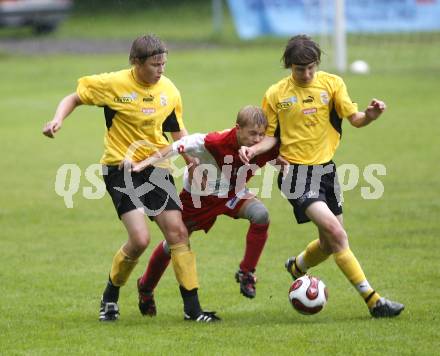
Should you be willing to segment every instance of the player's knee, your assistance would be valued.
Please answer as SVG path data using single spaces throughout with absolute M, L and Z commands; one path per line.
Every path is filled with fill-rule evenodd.
M 150 240 L 149 236 L 147 235 L 145 235 L 143 236 L 137 240 L 136 241 L 136 248 L 142 253 L 148 247 Z
M 262 202 L 258 202 L 250 205 L 246 210 L 245 215 L 246 217 L 251 223 L 256 224 L 265 224 L 263 225 L 269 224 L 269 213 L 267 209 Z
M 130 239 L 132 246 L 137 250 L 135 251 L 141 254 L 148 246 L 150 241 L 150 237 L 147 231 L 143 230 L 135 230 L 130 233 Z
M 187 229 L 183 223 L 178 223 L 180 224 L 174 224 L 170 226 L 166 229 L 166 238 L 167 242 L 174 244 L 179 243 L 187 243 L 188 241 L 188 233 Z
M 337 221 L 330 221 L 325 224 L 324 229 L 326 233 L 333 241 L 337 241 L 344 242 L 347 240 L 347 235 L 344 229 L 341 224 Z

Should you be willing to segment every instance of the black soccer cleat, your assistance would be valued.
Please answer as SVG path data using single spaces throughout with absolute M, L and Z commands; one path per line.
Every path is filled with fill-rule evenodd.
M 257 278 L 254 274 L 253 272 L 249 272 L 245 273 L 240 269 L 236 272 L 235 276 L 236 282 L 241 284 L 240 285 L 240 293 L 244 296 L 251 299 L 255 297 L 256 295 L 256 288 L 255 286 L 257 282 Z
M 370 308 L 370 314 L 375 318 L 394 317 L 399 315 L 404 309 L 404 305 L 397 302 L 394 302 L 389 300 L 385 298 L 380 298 L 372 308 Z
M 140 285 L 140 281 L 141 277 L 137 280 L 138 296 L 138 304 L 140 312 L 142 315 L 151 317 L 156 316 L 157 313 L 156 306 L 154 298 L 154 295 L 152 291 L 143 290 L 141 286 Z
M 120 314 L 119 312 L 119 308 L 116 302 L 104 302 L 102 299 L 101 301 L 99 313 L 99 321 L 107 322 L 108 321 L 114 321 L 118 320 Z
M 298 278 L 304 275 L 306 275 L 297 267 L 296 262 L 296 257 L 289 257 L 285 263 L 285 267 L 287 271 L 291 276 L 294 281 Z M 299 275 L 298 276 L 294 274 L 293 269 L 296 271 L 298 271 Z
M 201 313 L 195 316 L 187 315 L 189 314 L 184 313 L 184 320 L 187 321 L 193 321 L 201 323 L 211 323 L 221 321 L 221 318 L 217 316 L 215 311 L 201 311 Z

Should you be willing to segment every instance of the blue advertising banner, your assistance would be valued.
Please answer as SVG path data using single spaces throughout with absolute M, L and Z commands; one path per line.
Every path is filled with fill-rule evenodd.
M 240 37 L 244 39 L 249 39 L 264 35 L 273 35 L 288 36 L 299 33 L 316 34 L 332 32 L 334 18 L 334 0 L 228 0 L 229 7 L 232 13 L 237 31 Z M 430 31 L 440 30 L 440 0 L 345 0 L 346 28 L 349 33 L 367 32 L 372 33 Z

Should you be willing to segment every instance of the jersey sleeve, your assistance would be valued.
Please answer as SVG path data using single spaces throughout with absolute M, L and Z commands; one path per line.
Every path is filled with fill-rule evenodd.
M 263 99 L 262 104 L 262 108 L 267 118 L 268 122 L 268 126 L 265 134 L 268 136 L 274 137 L 279 124 L 278 122 L 278 118 L 276 110 L 274 108 L 273 103 L 270 97 L 269 90 L 268 90 L 264 96 Z
M 172 148 L 173 152 L 180 153 L 185 153 L 194 154 L 201 153 L 205 151 L 205 146 L 204 146 L 206 134 L 195 133 L 197 134 L 188 135 L 183 137 L 172 144 Z
M 358 112 L 358 108 L 357 104 L 352 102 L 351 98 L 349 97 L 347 89 L 345 84 L 340 77 L 336 84 L 336 89 L 334 93 L 334 100 L 335 108 L 340 118 L 346 118 L 352 115 L 357 112 Z
M 182 111 L 183 113 L 182 106 L 182 102 L 180 94 L 176 88 L 177 93 L 176 94 L 175 105 L 172 112 L 170 113 L 163 123 L 162 127 L 162 131 L 165 132 L 177 132 L 183 130 L 181 129 L 185 129 L 182 116 Z
M 105 106 L 106 104 L 106 94 L 108 91 L 108 86 L 106 78 L 109 77 L 105 74 L 95 75 L 87 76 L 83 77 L 78 80 L 78 84 L 76 92 L 80 99 L 83 103 L 88 105 Z

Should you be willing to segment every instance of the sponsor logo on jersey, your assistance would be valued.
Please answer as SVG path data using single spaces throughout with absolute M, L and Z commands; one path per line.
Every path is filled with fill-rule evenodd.
M 115 102 L 120 103 L 128 103 L 133 102 L 133 98 L 132 98 L 129 96 L 124 96 L 120 97 L 115 97 L 114 100 Z
M 297 97 L 295 96 L 293 96 L 282 100 L 278 103 L 276 105 L 277 108 L 281 110 L 286 109 L 290 107 L 295 103 L 297 103 Z
M 143 102 L 152 102 L 154 100 L 154 96 L 152 96 L 151 93 L 148 97 L 144 97 L 143 100 Z
M 114 101 L 118 103 L 130 103 L 134 101 L 137 97 L 137 94 L 134 92 L 133 92 L 129 94 L 124 94 L 123 96 L 117 97 L 114 98 Z
M 314 114 L 317 112 L 317 108 L 313 107 L 315 108 L 310 108 L 304 109 L 302 110 L 303 114 L 307 115 Z
M 160 96 L 160 102 L 161 106 L 167 106 L 168 102 L 168 99 L 166 95 L 162 93 Z
M 144 114 L 149 115 L 150 115 L 156 112 L 156 109 L 154 108 L 142 108 L 141 110 Z
M 184 145 L 179 145 L 177 148 L 178 153 L 181 154 L 179 153 L 184 153 L 185 148 Z
M 326 105 L 328 105 L 329 101 L 329 96 L 327 92 L 325 91 L 324 91 L 320 93 L 321 102 Z
M 309 96 L 301 102 L 305 103 L 310 103 L 314 102 L 314 97 L 309 95 Z

